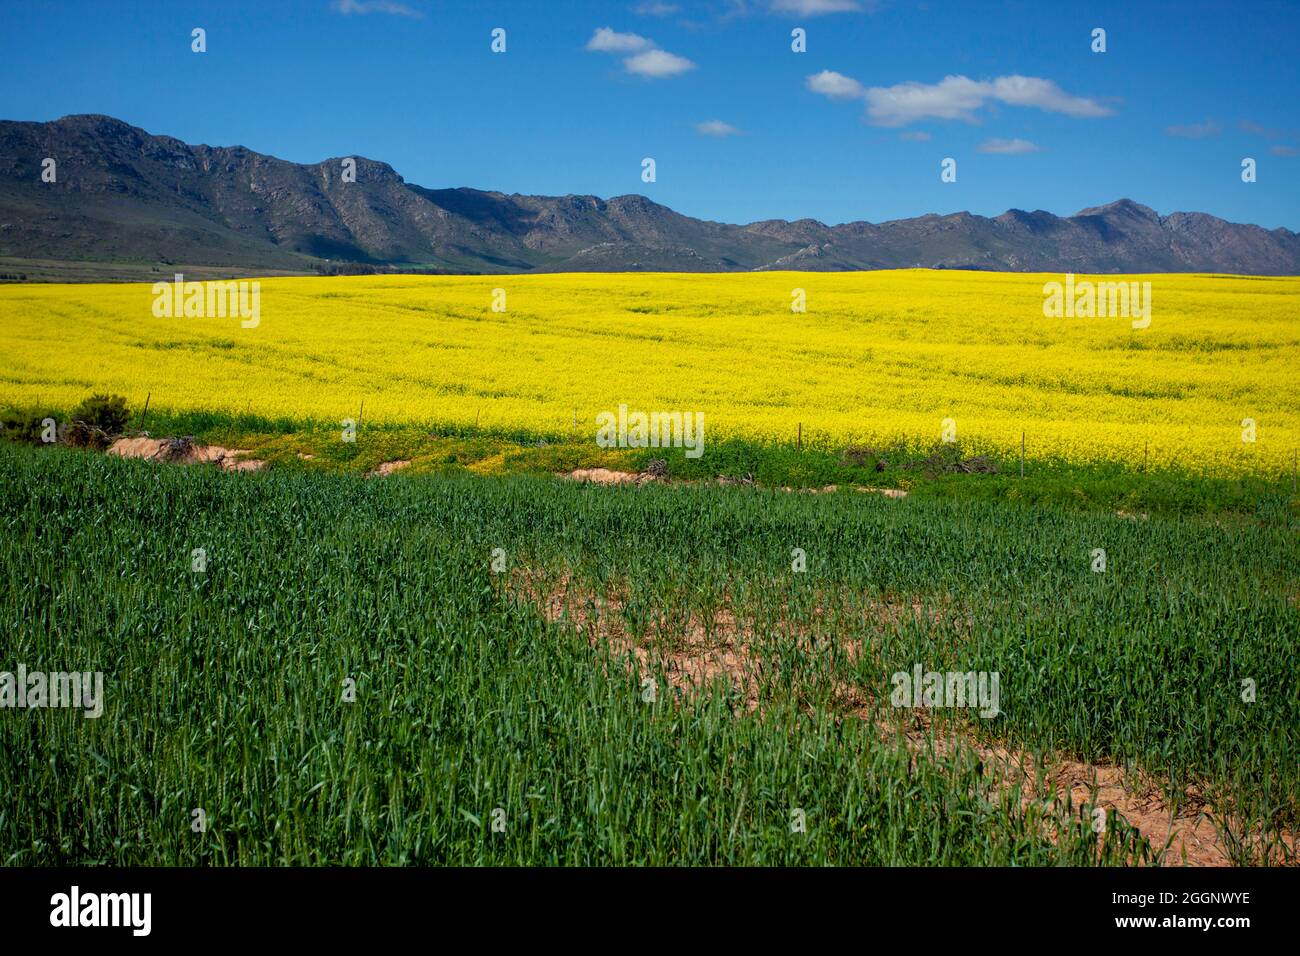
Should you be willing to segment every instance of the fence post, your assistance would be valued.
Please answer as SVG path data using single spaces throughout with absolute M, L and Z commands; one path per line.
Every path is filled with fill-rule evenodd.
M 801 422 L 798 423 L 797 444 L 797 450 L 801 452 L 802 446 L 802 424 Z
M 1020 459 L 1020 477 L 1024 478 L 1025 438 L 1025 433 L 1022 429 L 1022 437 Z

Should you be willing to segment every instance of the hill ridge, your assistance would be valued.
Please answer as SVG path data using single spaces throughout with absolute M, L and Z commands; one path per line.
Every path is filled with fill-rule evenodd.
M 541 196 L 462 187 L 432 188 L 409 183 L 388 163 L 355 154 L 356 182 L 343 182 L 341 156 L 301 165 L 241 146 L 191 145 L 102 114 L 75 114 L 50 122 L 0 121 L 0 257 L 82 261 L 185 262 L 235 270 L 336 271 L 450 271 L 454 272 L 862 270 L 915 267 L 1009 271 L 1103 273 L 1200 272 L 1276 275 L 1300 275 L 1300 237 L 1294 231 L 1234 223 L 1200 212 L 1161 213 L 1126 197 L 1064 217 L 1046 211 L 1013 209 L 991 218 L 964 211 L 874 222 L 862 220 L 831 225 L 809 218 L 731 224 L 688 217 L 639 194 Z M 56 159 L 56 182 L 41 182 L 43 158 Z

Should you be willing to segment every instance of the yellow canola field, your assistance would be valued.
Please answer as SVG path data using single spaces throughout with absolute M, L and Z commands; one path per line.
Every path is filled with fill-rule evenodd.
M 0 286 L 0 404 L 72 407 L 93 390 L 121 393 L 135 409 L 151 391 L 153 408 L 221 411 L 337 422 L 364 407 L 367 422 L 466 424 L 567 436 L 577 410 L 579 433 L 594 438 L 597 414 L 607 410 L 704 412 L 707 443 L 731 436 L 793 443 L 801 422 L 805 443 L 938 442 L 947 418 L 964 448 L 1018 452 L 1024 431 L 1028 457 L 1177 465 L 1203 474 L 1289 473 L 1300 434 L 1296 379 L 1300 342 L 1300 279 L 1151 274 L 1127 279 L 1150 282 L 1150 324 L 1136 329 L 1128 318 L 1046 318 L 1044 285 L 1064 276 L 904 270 L 860 273 L 654 274 L 566 274 L 529 276 L 282 278 L 260 280 L 257 327 L 243 329 L 239 317 L 156 317 L 150 284 Z M 806 312 L 791 311 L 799 288 L 806 295 Z

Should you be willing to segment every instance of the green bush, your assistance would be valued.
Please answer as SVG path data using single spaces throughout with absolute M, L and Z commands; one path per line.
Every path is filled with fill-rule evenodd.
M 95 394 L 86 399 L 74 410 L 64 436 L 66 443 L 74 447 L 102 450 L 107 448 L 115 437 L 121 434 L 130 418 L 123 396 Z
M 31 412 L 10 409 L 0 414 L 0 436 L 7 440 L 33 444 L 43 444 L 43 437 L 47 432 L 46 420 L 55 422 L 54 440 L 57 441 L 62 430 L 57 423 L 57 415 L 50 411 Z
M 109 436 L 114 436 L 122 433 L 129 419 L 129 414 L 125 398 L 119 395 L 109 395 L 95 394 L 84 400 L 71 415 L 72 423 L 80 423 L 93 429 L 97 429 Z

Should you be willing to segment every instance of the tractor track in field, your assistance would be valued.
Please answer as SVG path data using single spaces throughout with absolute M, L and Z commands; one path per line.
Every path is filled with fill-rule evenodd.
M 883 742 L 902 737 L 914 755 L 933 747 L 933 753 L 950 754 L 964 748 L 974 753 L 1000 792 L 1019 786 L 1022 808 L 1037 803 L 1048 816 L 1085 806 L 1104 807 L 1108 815 L 1119 814 L 1159 852 L 1163 865 L 1209 867 L 1234 865 L 1224 829 L 1199 793 L 1188 789 L 1174 812 L 1157 778 L 1110 763 L 1093 763 L 1061 756 L 1046 761 L 1011 747 L 989 744 L 958 730 L 937 728 L 927 708 L 910 709 L 903 725 L 883 718 L 874 696 L 855 685 L 836 680 L 831 693 L 836 719 L 855 718 L 876 725 Z M 663 640 L 639 640 L 626 629 L 622 613 L 627 594 L 599 595 L 575 583 L 566 572 L 556 579 L 526 570 L 511 575 L 506 586 L 512 594 L 538 611 L 548 623 L 571 626 L 594 647 L 603 646 L 643 673 L 659 663 L 671 689 L 681 695 L 700 694 L 720 680 L 745 702 L 745 711 L 761 710 L 762 674 L 778 662 L 766 659 L 756 648 L 754 631 L 726 607 L 715 608 L 708 620 L 695 612 L 663 618 L 653 625 Z M 940 621 L 949 611 L 915 599 L 911 601 L 878 601 L 867 608 L 874 626 L 887 626 L 907 615 L 928 615 Z M 845 655 L 850 662 L 862 654 L 862 641 L 844 640 L 831 649 L 800 638 L 797 650 Z M 1296 861 L 1297 835 L 1280 836 L 1288 862 Z M 971 622 L 956 620 L 959 628 Z

